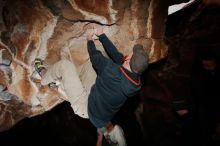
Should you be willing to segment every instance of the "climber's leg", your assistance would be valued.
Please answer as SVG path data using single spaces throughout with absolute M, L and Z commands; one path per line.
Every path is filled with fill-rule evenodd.
M 48 68 L 45 74 L 42 78 L 41 83 L 42 85 L 46 85 L 51 82 L 55 82 L 56 80 L 60 80 L 62 84 L 67 96 L 68 96 L 68 99 L 75 113 L 76 114 L 84 118 L 88 118 L 87 108 L 83 109 L 85 108 L 82 109 L 82 105 L 86 104 L 84 102 L 86 101 L 87 103 L 88 96 L 87 92 L 82 83 L 80 80 L 78 73 L 77 73 L 75 65 L 71 62 L 65 59 L 64 59 L 60 61 Z
M 80 66 L 78 70 L 79 77 L 84 87 L 86 88 L 88 94 L 89 92 L 90 94 L 91 87 L 94 85 L 97 75 L 93 67 L 92 68 L 92 64 L 90 60 L 88 59 L 85 63 Z

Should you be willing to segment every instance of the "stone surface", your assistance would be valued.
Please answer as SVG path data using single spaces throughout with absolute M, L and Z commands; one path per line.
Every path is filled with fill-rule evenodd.
M 220 5 L 220 1 L 218 0 L 204 0 L 204 2 L 203 0 L 204 4 L 209 5 L 216 5 L 214 4 Z
M 63 93 L 55 90 L 51 90 L 40 86 L 39 82 L 33 81 L 31 77 L 35 75 L 33 65 L 34 59 L 38 57 L 44 60 L 46 65 L 49 66 L 62 58 L 66 58 L 74 62 L 78 68 L 82 64 L 89 58 L 86 46 L 86 42 L 85 33 L 86 29 L 102 25 L 104 29 L 104 31 L 124 55 L 131 51 L 134 44 L 141 43 L 144 45 L 146 52 L 150 54 L 150 62 L 152 63 L 162 59 L 167 55 L 167 47 L 164 42 L 165 22 L 167 14 L 167 10 L 168 4 L 167 0 L 161 2 L 158 0 L 98 0 L 86 0 L 82 1 L 78 0 L 56 0 L 52 1 L 48 0 L 24 1 L 9 0 L 7 1 L 1 1 L 1 6 L 0 8 L 2 16 L 0 20 L 0 30 L 1 34 L 0 47 L 2 53 L 0 61 L 7 62 L 7 59 L 11 61 L 10 66 L 5 66 L 1 67 L 1 75 L 0 80 L 2 85 L 7 88 L 10 93 L 16 95 L 16 99 L 10 99 L 14 102 L 21 103 L 31 108 L 26 116 L 31 117 L 45 112 L 49 110 L 66 99 Z M 0 114 L 2 120 L 8 118 L 14 121 L 6 127 L 10 128 L 22 118 L 18 116 L 9 118 L 3 109 Z M 5 107 L 5 101 L 3 96 L 0 100 L 2 104 L 1 107 Z M 97 43 L 98 50 L 104 51 L 101 45 Z M 0 127 L 4 127 L 4 124 L 0 124 Z M 8 103 L 7 106 L 14 106 Z M 13 114 L 17 114 L 15 109 Z
M 149 66 L 149 72 L 144 73 L 143 78 L 143 88 L 140 94 L 141 99 L 141 103 L 138 107 L 135 118 L 133 112 L 140 101 L 129 101 L 131 104 L 122 109 L 122 113 L 117 116 L 119 121 L 125 132 L 127 141 L 129 145 L 184 145 L 184 140 L 178 132 L 179 128 L 175 129 L 177 122 L 173 120 L 172 101 L 175 98 L 186 98 L 190 97 L 189 87 L 190 71 L 193 60 L 194 51 L 202 46 L 215 47 L 220 58 L 219 52 L 220 42 L 218 35 L 220 32 L 219 5 L 205 5 L 199 1 L 178 12 L 168 16 L 166 31 L 166 36 L 156 37 L 159 34 L 163 35 L 164 32 L 148 32 L 155 29 L 149 29 L 149 25 L 145 25 L 139 28 L 141 31 L 133 32 L 137 29 L 130 29 L 131 16 L 129 12 L 137 7 L 138 1 L 133 5 L 122 0 L 120 1 L 113 1 L 113 9 L 118 10 L 116 17 L 118 21 L 114 25 L 103 10 L 102 17 L 108 17 L 109 25 L 104 24 L 105 30 L 118 47 L 123 46 L 125 42 L 123 40 L 130 40 L 122 37 L 125 30 L 125 35 L 135 40 L 136 36 L 141 35 L 137 40 L 143 39 L 143 43 L 149 48 L 153 47 L 153 42 L 161 42 L 154 45 L 158 47 L 163 45 L 163 38 L 168 45 L 169 49 L 168 57 L 160 61 Z M 31 143 L 34 145 L 47 144 L 51 145 L 55 144 L 66 145 L 95 145 L 96 135 L 96 130 L 87 119 L 85 120 L 75 115 L 67 102 L 63 102 L 61 98 L 50 93 L 51 97 L 41 98 L 38 96 L 37 100 L 33 100 L 35 104 L 30 106 L 22 102 L 29 103 L 17 96 L 10 98 L 10 103 L 5 96 L 0 98 L 0 115 L 1 130 L 6 132 L 0 132 L 0 145 L 28 145 Z M 58 17 L 58 20 L 54 19 L 51 23 L 56 23 L 55 28 L 54 25 L 46 25 L 44 31 L 49 31 L 43 35 L 43 38 L 48 38 L 46 45 L 51 49 L 45 57 L 48 65 L 60 59 L 62 55 L 70 56 L 79 65 L 84 62 L 84 58 L 88 57 L 85 46 L 85 40 L 83 34 L 79 33 L 87 23 L 94 23 L 100 18 L 92 19 L 92 16 L 88 16 L 86 21 L 78 21 L 85 20 L 85 15 L 75 9 L 72 9 L 72 3 L 58 0 L 50 1 L 48 0 L 43 3 L 53 16 Z M 13 64 L 19 64 L 13 54 L 16 50 L 9 38 L 10 33 L 2 32 L 1 37 L 2 41 L 1 48 L 7 50 L 2 52 L 2 58 L 11 58 Z M 142 23 L 148 24 L 148 10 L 149 6 L 152 1 L 145 1 L 147 6 L 143 5 L 139 6 L 139 10 L 147 11 L 146 15 L 139 15 L 144 19 Z M 0 82 L 4 85 L 11 86 L 9 82 L 3 68 L 0 73 Z M 11 128 L 19 119 L 25 117 L 36 116 L 32 118 L 26 118 L 9 131 L 4 130 Z M 40 89 L 36 88 L 38 93 L 43 96 L 45 92 L 53 92 L 46 89 Z M 152 62 L 152 58 L 159 59 L 160 54 L 156 53 L 150 57 Z M 115 33 L 121 36 L 119 44 L 116 38 Z M 88 5 L 82 4 L 79 9 L 86 9 Z M 180 1 L 171 0 L 169 4 L 179 3 Z M 63 46 L 64 41 L 70 42 L 61 49 L 59 46 Z M 119 49 L 125 54 L 130 50 L 123 49 Z M 163 50 L 156 49 L 152 52 L 159 52 Z M 63 51 L 68 53 L 70 49 L 70 55 L 64 53 L 59 53 Z M 53 35 L 47 35 L 53 29 Z M 9 29 L 2 25 L 4 31 Z M 31 43 L 32 47 L 39 43 Z M 89 10 L 96 14 L 96 10 Z M 187 136 L 192 135 L 192 133 L 186 133 Z M 188 146 L 193 143 L 189 140 Z M 14 104 L 18 106 L 13 110 Z M 182 0 L 181 2 L 187 2 L 187 0 Z M 72 38 L 78 41 L 71 41 Z M 73 37 L 72 33 L 78 37 Z M 44 115 L 35 116 L 42 113 Z M 105 23 L 100 21 L 98 24 Z M 74 49 L 75 44 L 78 48 Z M 140 129 L 139 124 L 141 125 L 141 134 Z M 9 68 L 8 72 L 12 72 Z M 62 103 L 56 107 L 61 101 Z
M 167 89 L 172 92 L 172 98 L 185 98 L 190 100 L 191 93 L 190 92 L 190 77 L 194 63 L 195 59 L 195 51 L 204 47 L 212 48 L 217 52 L 217 56 L 220 57 L 220 50 L 219 52 L 220 44 L 220 38 L 215 36 L 218 36 L 220 32 L 220 27 L 219 29 L 220 21 L 220 5 L 205 5 L 199 1 L 191 5 L 178 12 L 168 16 L 167 22 L 166 37 L 166 42 L 168 46 L 169 52 L 167 59 L 163 64 L 163 66 L 155 72 L 155 74 L 160 82 L 166 85 Z

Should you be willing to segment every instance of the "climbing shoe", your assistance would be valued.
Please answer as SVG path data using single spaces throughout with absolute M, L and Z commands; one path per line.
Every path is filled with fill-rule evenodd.
M 105 132 L 104 135 L 105 138 L 111 146 L 127 146 L 123 130 L 122 129 L 119 125 L 115 125 L 112 131 L 108 133 L 109 132 Z
M 43 64 L 43 60 L 42 60 L 38 58 L 36 58 L 34 62 L 34 66 L 36 71 L 37 71 L 40 76 L 42 76 L 42 70 L 45 69 L 44 65 Z
M 51 89 L 57 89 L 58 87 L 58 85 L 54 82 L 52 82 L 48 84 L 48 87 Z

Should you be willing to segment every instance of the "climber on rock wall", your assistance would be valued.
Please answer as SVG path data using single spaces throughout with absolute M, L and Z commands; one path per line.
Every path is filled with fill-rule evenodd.
M 42 76 L 41 83 L 43 85 L 48 85 L 52 88 L 56 87 L 56 80 L 60 81 L 62 86 L 75 113 L 76 114 L 83 118 L 89 118 L 91 122 L 97 129 L 98 135 L 97 142 L 97 146 L 101 146 L 102 144 L 103 135 L 111 145 L 126 146 L 126 142 L 122 128 L 118 125 L 114 125 L 111 121 L 115 114 L 119 111 L 121 106 L 125 103 L 126 99 L 134 95 L 141 87 L 140 75 L 148 66 L 148 56 L 145 52 L 142 45 L 138 44 L 134 45 L 133 52 L 124 57 L 122 53 L 118 52 L 117 48 L 113 44 L 103 32 L 103 29 L 100 27 L 96 29 L 88 29 L 86 33 L 88 51 L 89 53 L 90 59 L 81 67 L 84 72 L 77 73 L 75 64 L 65 59 L 59 61 L 46 69 L 43 64 L 42 60 L 38 59 L 35 59 L 35 65 L 36 71 Z M 98 37 L 108 55 L 109 55 L 110 59 L 103 56 L 101 52 L 97 50 L 93 40 L 94 34 Z M 97 73 L 97 77 L 91 79 L 90 76 L 96 76 Z
M 111 121 L 114 116 L 129 97 L 134 96 L 137 91 L 140 90 L 141 86 L 140 76 L 143 71 L 148 67 L 148 56 L 145 52 L 142 45 L 138 44 L 134 45 L 133 52 L 129 53 L 127 56 L 123 56 L 103 32 L 103 29 L 99 27 L 94 31 L 90 29 L 87 33 L 87 42 L 88 50 L 92 64 L 97 73 L 97 77 L 96 81 L 91 90 L 88 100 L 88 111 L 89 119 L 98 130 L 99 135 L 97 139 L 102 139 L 102 135 L 104 135 L 106 139 L 110 139 L 111 142 L 116 143 L 115 145 L 123 146 L 126 145 L 126 140 L 125 142 L 123 131 L 119 125 L 113 126 Z M 110 58 L 106 58 L 98 49 L 97 51 L 93 38 L 94 33 L 98 37 L 104 48 Z

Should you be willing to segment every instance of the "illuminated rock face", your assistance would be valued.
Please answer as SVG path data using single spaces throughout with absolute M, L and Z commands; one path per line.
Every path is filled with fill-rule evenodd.
M 63 93 L 44 87 L 40 87 L 38 83 L 31 80 L 31 77 L 34 71 L 33 62 L 36 57 L 43 59 L 48 66 L 58 61 L 62 58 L 66 58 L 74 62 L 77 67 L 84 63 L 89 57 L 86 46 L 85 30 L 94 26 L 103 25 L 104 31 L 107 35 L 122 53 L 126 54 L 130 52 L 134 44 L 139 43 L 143 44 L 147 53 L 150 55 L 150 63 L 155 62 L 165 57 L 167 53 L 167 48 L 163 41 L 165 29 L 165 23 L 167 15 L 168 2 L 165 0 L 100 0 L 52 0 L 38 0 L 34 1 L 24 0 L 9 0 L 1 2 L 0 8 L 2 16 L 0 19 L 0 30 L 1 34 L 0 45 L 0 83 L 3 87 L 7 87 L 8 92 L 14 94 L 15 96 L 0 95 L 0 132 L 8 129 L 21 119 L 25 117 L 29 117 L 44 113 L 63 101 L 65 99 Z M 97 42 L 97 48 L 103 51 L 102 46 Z

